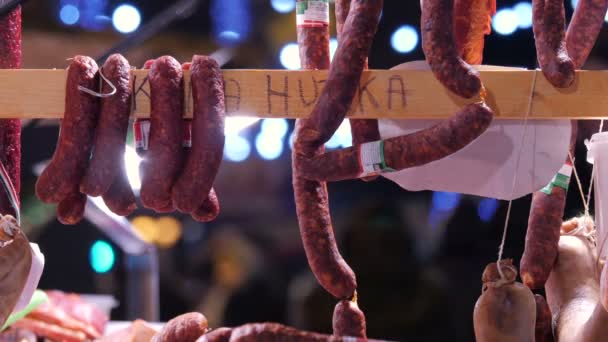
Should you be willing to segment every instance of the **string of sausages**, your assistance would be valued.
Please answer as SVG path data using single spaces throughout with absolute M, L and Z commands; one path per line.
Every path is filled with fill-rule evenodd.
M 58 203 L 58 219 L 65 224 L 75 224 L 83 218 L 87 196 L 101 196 L 110 210 L 118 215 L 126 216 L 138 207 L 127 177 L 124 162 L 125 142 L 131 113 L 133 93 L 129 62 L 123 57 L 116 54 L 109 57 L 100 70 L 94 60 L 85 56 L 76 56 L 70 61 L 66 86 L 66 104 L 58 142 L 51 161 L 41 174 L 36 184 L 36 194 L 45 203 Z M 140 171 L 142 177 L 141 199 L 144 206 L 159 212 L 170 212 L 176 209 L 200 221 L 211 221 L 219 212 L 219 204 L 212 185 L 220 166 L 224 144 L 224 107 L 223 82 L 219 65 L 207 56 L 194 56 L 192 63 L 184 66 L 190 68 L 193 99 L 192 144 L 182 147 L 183 130 L 191 126 L 182 124 L 184 86 L 182 66 L 172 57 L 164 56 L 148 63 L 151 107 L 149 131 L 145 132 L 148 145 Z M 113 94 L 109 96 L 94 96 L 97 88 L 101 94 Z M 101 75 L 104 82 L 98 87 Z

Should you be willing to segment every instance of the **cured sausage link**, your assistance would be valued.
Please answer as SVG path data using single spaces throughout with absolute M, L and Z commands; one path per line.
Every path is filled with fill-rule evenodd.
M 5 168 L 15 189 L 17 195 L 19 195 L 21 186 L 21 140 L 21 120 L 17 119 L 4 119 L 0 121 L 0 161 Z M 21 6 L 19 5 L 0 20 L 0 69 L 16 69 L 21 67 Z M 4 192 L 0 197 L 0 213 L 16 215 L 7 195 Z
M 552 324 L 552 315 L 548 304 L 545 299 L 542 295 L 535 294 L 534 297 L 536 304 L 536 312 L 535 335 L 535 342 L 553 342 L 554 340 Z
M 349 119 L 350 123 L 352 139 L 352 144 L 356 146 L 368 142 L 380 140 L 380 135 L 378 123 L 377 119 Z M 335 11 L 337 34 L 339 44 L 342 40 L 342 29 L 348 15 L 351 0 L 335 0 Z M 375 175 L 371 177 L 366 177 L 361 179 L 365 181 L 371 181 L 377 178 Z M 368 65 L 367 60 L 363 69 L 367 69 Z
M 153 209 L 158 212 L 171 212 L 173 208 L 171 197 L 171 188 L 183 164 L 183 150 L 182 146 L 183 130 L 182 119 L 184 108 L 183 98 L 184 88 L 182 66 L 171 56 L 161 56 L 154 61 L 149 72 L 149 76 L 151 103 L 149 148 L 142 164 L 142 182 L 140 194 L 142 202 L 145 207 Z
M 58 221 L 65 225 L 72 225 L 76 224 L 82 220 L 84 216 L 84 213 L 87 201 L 87 196 L 79 192 L 74 192 L 76 193 L 71 194 L 60 202 L 59 203 L 57 209 L 57 217 Z
M 572 60 L 576 69 L 582 68 L 586 61 L 596 41 L 600 31 L 604 24 L 605 15 L 608 9 L 608 0 L 579 0 L 567 30 L 566 35 L 566 46 L 568 54 Z
M 481 87 L 481 81 L 479 77 L 479 72 L 472 67 L 459 57 L 454 37 L 453 24 L 454 0 L 424 0 L 422 4 L 421 32 L 422 38 L 422 46 L 427 61 L 436 78 L 448 89 L 458 95 L 466 98 L 470 98 L 479 94 Z
M 341 36 L 342 40 L 336 51 L 324 89 L 321 93 L 309 117 L 310 126 L 303 129 L 301 137 L 296 143 L 302 146 L 306 145 L 313 149 L 321 146 L 329 140 L 344 119 L 351 105 L 358 88 L 359 83 L 377 28 L 380 14 L 383 4 L 382 0 L 367 1 L 359 0 L 352 0 L 349 14 L 344 24 L 343 31 Z
M 51 161 L 40 176 L 36 184 L 36 195 L 45 203 L 57 203 L 69 196 L 79 192 L 79 185 L 88 164 L 93 143 L 93 134 L 99 113 L 99 98 L 78 90 L 79 86 L 89 89 L 98 89 L 98 67 L 94 60 L 85 56 L 77 56 L 72 59 L 69 67 L 67 76 L 65 113 L 62 121 L 58 143 Z
M 343 43 L 339 46 L 334 58 L 326 85 L 309 119 L 297 121 L 293 157 L 293 168 L 295 175 L 293 182 L 296 207 L 302 240 L 310 267 L 318 281 L 326 290 L 339 299 L 351 299 L 357 286 L 354 273 L 339 253 L 336 243 L 331 222 L 326 184 L 321 182 L 309 181 L 296 176 L 301 166 L 300 155 L 308 156 L 323 153 L 323 145 L 335 131 L 344 117 L 352 101 L 377 25 L 380 12 L 382 8 L 382 1 L 366 1 L 356 0 L 351 3 L 351 8 L 343 29 Z M 328 45 L 314 45 L 315 50 L 328 50 Z M 304 45 L 303 49 L 310 51 L 313 47 Z M 318 52 L 318 56 L 329 55 L 324 52 Z M 324 66 L 325 62 L 319 61 L 319 66 Z M 310 65 L 304 61 L 303 65 Z M 299 38 L 299 42 L 304 40 Z
M 91 196 L 100 196 L 106 192 L 120 173 L 122 162 L 124 158 L 125 144 L 131 108 L 130 65 L 126 59 L 119 54 L 113 54 L 106 61 L 100 71 L 108 82 L 103 82 L 101 93 L 106 94 L 111 92 L 112 88 L 108 81 L 115 87 L 116 91 L 114 95 L 101 99 L 101 112 L 95 133 L 95 143 L 92 157 L 80 186 L 81 192 Z
M 349 336 L 366 338 L 366 320 L 364 315 L 358 306 L 356 300 L 341 300 L 335 307 L 332 320 L 333 330 L 333 335 L 338 336 Z
M 247 324 L 233 329 L 229 342 L 279 342 L 283 341 L 300 342 L 332 342 L 349 341 L 353 342 L 368 341 L 363 338 L 334 336 L 298 330 L 294 328 L 276 323 L 255 323 Z
M 567 155 L 565 164 L 562 169 L 546 187 L 533 193 L 525 241 L 524 252 L 520 261 L 521 276 L 523 283 L 531 289 L 540 289 L 544 287 L 558 255 L 558 247 L 563 217 L 570 174 L 573 167 L 570 162 L 569 156 Z M 570 141 L 570 152 L 574 153 L 577 136 L 577 125 L 573 120 Z
M 207 333 L 201 336 L 196 342 L 229 342 L 232 330 L 231 328 L 224 327 L 220 328 L 214 329 Z
M 565 12 L 563 0 L 533 0 L 533 32 L 534 32 L 538 61 L 544 75 L 553 86 L 560 88 L 564 88 L 569 86 L 574 82 L 575 74 L 574 64 L 570 58 L 566 49 L 565 31 Z
M 201 206 L 191 213 L 192 218 L 200 222 L 209 222 L 214 220 L 219 214 L 220 210 L 219 201 L 215 191 L 212 187 L 208 195 L 204 200 Z
M 300 166 L 297 170 L 299 176 L 308 179 L 322 181 L 336 181 L 356 178 L 385 171 L 396 171 L 423 165 L 441 159 L 458 151 L 466 146 L 482 134 L 489 126 L 493 117 L 491 109 L 483 103 L 474 103 L 466 106 L 450 118 L 426 129 L 406 135 L 335 151 L 316 156 L 302 161 Z
M 202 56 L 194 56 L 190 69 L 193 99 L 192 146 L 188 151 L 185 167 L 172 188 L 172 198 L 175 208 L 185 213 L 191 213 L 201 206 L 205 198 L 204 194 L 209 194 L 214 180 L 219 170 L 223 155 L 224 143 L 224 124 L 225 110 L 222 75 L 218 63 L 210 57 Z

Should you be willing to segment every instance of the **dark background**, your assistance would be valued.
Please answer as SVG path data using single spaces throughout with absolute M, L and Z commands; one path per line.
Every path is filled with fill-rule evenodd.
M 472 311 L 481 288 L 481 273 L 486 264 L 495 260 L 506 214 L 506 202 L 454 194 L 405 191 L 388 180 L 380 179 L 374 182 L 348 181 L 329 184 L 333 222 L 341 252 L 357 274 L 360 306 L 368 317 L 368 336 L 396 340 L 436 341 L 473 341 Z M 209 317 L 211 326 L 232 326 L 253 321 L 276 321 L 315 331 L 331 332 L 331 314 L 336 301 L 317 285 L 308 268 L 299 237 L 291 184 L 290 148 L 286 138 L 281 139 L 285 148 L 280 158 L 266 162 L 255 150 L 254 139 L 261 127 L 258 122 L 240 133 L 251 145 L 251 155 L 242 162 L 224 161 L 215 185 L 223 210 L 217 220 L 208 224 L 199 224 L 184 216 L 175 215 L 181 225 L 182 238 L 171 247 L 159 247 L 161 282 L 161 319 L 166 320 L 185 311 L 199 310 Z M 234 47 L 234 58 L 223 68 L 283 68 L 278 59 L 281 47 L 296 40 L 294 13 L 278 14 L 267 0 L 204 0 L 188 18 L 175 21 L 146 41 L 129 47 L 124 53 L 132 65 L 141 66 L 146 59 L 168 53 L 185 62 L 194 54 L 208 54 L 224 46 Z M 85 293 L 109 293 L 124 303 L 124 270 L 121 253 L 114 244 L 117 260 L 109 272 L 97 273 L 90 266 L 91 245 L 98 240 L 111 241 L 87 221 L 74 227 L 63 226 L 56 222 L 53 209 L 35 200 L 33 165 L 51 157 L 58 132 L 56 122 L 23 122 L 23 206 L 25 226 L 31 239 L 40 244 L 47 261 L 40 287 Z M 31 0 L 24 5 L 24 68 L 65 68 L 66 59 L 76 54 L 99 56 L 126 37 L 114 30 L 109 17 L 120 1 L 53 1 Z M 404 62 L 424 58 L 419 44 L 412 53 L 400 54 L 391 47 L 391 35 L 400 25 L 408 24 L 419 30 L 420 2 L 387 0 L 370 59 L 370 68 L 385 69 Z M 528 27 L 505 36 L 493 33 L 486 40 L 484 63 L 509 66 L 537 67 L 532 30 Z M 504 257 L 514 258 L 517 265 L 522 252 L 531 196 L 514 201 Z M 239 11 L 246 14 L 242 19 L 243 39 L 238 42 L 222 40 L 217 34 L 218 23 L 235 17 Z M 597 128 L 587 125 L 580 135 L 576 166 L 586 189 L 591 167 L 584 161 L 586 152 L 582 142 Z M 169 5 L 168 1 L 129 1 L 140 9 L 143 25 Z M 603 68 L 608 53 L 604 47 L 608 34 L 603 30 L 586 68 Z M 59 18 L 59 9 L 68 3 L 82 10 L 80 21 L 74 25 L 64 25 Z M 573 182 L 568 195 L 566 217 L 581 214 L 582 204 Z M 113 310 L 112 320 L 125 319 L 124 306 Z M 140 208 L 130 219 L 144 215 L 156 217 L 154 213 Z M 499 1 L 498 9 L 514 6 L 516 1 Z M 571 16 L 572 8 L 568 0 L 566 4 L 567 15 Z M 214 11 L 215 6 L 227 8 Z

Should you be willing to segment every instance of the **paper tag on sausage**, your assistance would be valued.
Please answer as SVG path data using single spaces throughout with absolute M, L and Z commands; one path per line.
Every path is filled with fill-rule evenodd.
M 139 153 L 148 150 L 149 144 L 150 120 L 144 119 L 138 119 L 133 122 L 134 138 L 136 151 Z
M 359 146 L 360 150 L 360 163 L 363 171 L 360 177 L 364 177 L 377 175 L 383 173 L 396 171 L 387 166 L 384 157 L 384 143 L 383 139 L 378 141 L 364 143 Z
M 329 13 L 329 0 L 305 0 L 296 2 L 296 9 L 297 27 L 321 27 L 329 25 L 330 20 Z
M 540 190 L 545 194 L 550 195 L 554 186 L 557 186 L 565 190 L 568 190 L 569 185 L 573 167 L 569 160 L 562 166 L 558 172 L 553 178 L 549 184 Z

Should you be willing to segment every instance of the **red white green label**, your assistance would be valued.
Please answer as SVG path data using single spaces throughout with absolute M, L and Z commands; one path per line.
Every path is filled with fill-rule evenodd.
M 554 186 L 557 186 L 565 190 L 567 190 L 569 186 L 571 176 L 573 167 L 569 161 L 563 165 L 558 172 L 553 178 L 550 183 L 541 190 L 544 194 L 550 195 Z
M 384 140 L 371 142 L 360 144 L 360 163 L 363 171 L 360 177 L 364 177 L 376 175 L 383 173 L 395 171 L 395 170 L 387 166 L 384 156 Z
M 297 25 L 300 27 L 321 27 L 329 25 L 329 0 L 305 0 L 296 2 L 296 11 Z

